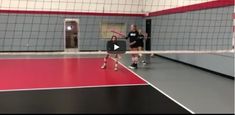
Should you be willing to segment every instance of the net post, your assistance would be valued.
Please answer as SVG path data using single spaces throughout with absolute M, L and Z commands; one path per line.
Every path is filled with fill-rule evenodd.
M 235 51 L 235 8 L 234 11 L 232 18 L 233 18 L 233 28 L 232 32 L 233 32 L 232 45 L 232 50 Z

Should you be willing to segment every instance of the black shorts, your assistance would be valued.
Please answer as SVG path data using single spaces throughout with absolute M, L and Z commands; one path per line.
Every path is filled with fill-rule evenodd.
M 144 47 L 144 42 L 140 41 L 139 41 L 136 43 L 137 47 Z
M 144 43 L 142 42 L 138 44 L 138 46 L 143 48 L 144 47 Z
M 138 44 L 134 44 L 129 47 L 131 48 L 138 48 L 140 46 Z

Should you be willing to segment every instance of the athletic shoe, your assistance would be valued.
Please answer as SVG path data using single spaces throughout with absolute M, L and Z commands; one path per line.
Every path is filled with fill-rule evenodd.
M 134 63 L 132 63 L 129 67 L 129 68 L 133 68 L 134 67 Z
M 102 67 L 101 65 L 101 69 L 106 69 L 107 67 L 105 63 Z
M 131 69 L 138 69 L 138 65 L 136 64 L 132 64 L 132 65 L 128 67 Z
M 138 64 L 134 64 L 134 69 L 138 69 Z
M 144 59 L 142 62 L 143 65 L 147 65 L 146 61 Z

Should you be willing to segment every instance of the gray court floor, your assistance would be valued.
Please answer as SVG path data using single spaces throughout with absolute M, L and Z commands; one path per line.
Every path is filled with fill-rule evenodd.
M 228 79 L 215 74 L 211 73 L 189 66 L 175 62 L 159 57 L 151 58 L 151 64 L 144 66 L 140 65 L 139 69 L 133 71 L 142 77 L 150 83 L 158 88 L 177 101 L 191 110 L 196 113 L 234 113 L 234 80 Z M 126 65 L 130 64 L 130 58 L 131 57 L 127 56 L 122 59 L 122 63 Z

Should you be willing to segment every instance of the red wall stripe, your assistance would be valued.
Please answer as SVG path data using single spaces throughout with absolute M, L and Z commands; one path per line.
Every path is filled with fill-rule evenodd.
M 149 13 L 149 16 L 155 16 L 166 15 L 170 14 L 181 13 L 185 12 L 194 11 L 208 9 L 223 7 L 230 6 L 234 5 L 234 0 L 218 0 L 216 1 L 207 2 L 203 3 L 197 4 L 186 6 L 175 8 L 165 10 L 154 12 Z

